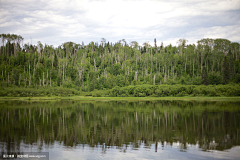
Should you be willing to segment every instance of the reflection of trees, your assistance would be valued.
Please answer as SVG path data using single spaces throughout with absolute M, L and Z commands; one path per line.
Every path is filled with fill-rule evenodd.
M 171 145 L 175 142 L 180 142 L 180 149 L 186 149 L 188 144 L 198 144 L 204 150 L 213 149 L 224 150 L 240 144 L 238 135 L 240 127 L 239 118 L 240 120 L 239 103 L 211 102 L 192 102 L 170 101 L 136 102 L 107 102 L 85 103 L 74 101 L 61 101 L 59 102 L 37 103 L 13 102 L 1 104 L 0 109 L 0 124 L 0 141 L 5 142 L 2 147 L 6 148 L 9 151 L 19 151 L 21 141 L 28 145 L 37 144 L 40 150 L 44 143 L 50 146 L 56 141 L 63 142 L 65 146 L 75 146 L 79 144 L 88 144 L 93 147 L 99 144 L 103 145 L 103 147 L 116 145 L 120 147 L 124 144 L 132 144 L 135 149 L 143 142 L 146 148 L 155 142 L 155 148 L 161 141 L 163 146 L 165 141 Z

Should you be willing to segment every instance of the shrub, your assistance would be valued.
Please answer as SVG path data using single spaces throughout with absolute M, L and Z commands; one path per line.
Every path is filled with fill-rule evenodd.
M 159 88 L 155 90 L 155 94 L 158 96 L 161 96 L 162 94 L 162 90 Z
M 207 95 L 212 96 L 216 96 L 217 94 L 216 90 L 214 89 L 216 88 L 210 87 L 208 91 L 210 93 Z
M 184 91 L 179 92 L 176 96 L 178 97 L 187 96 L 188 94 Z
M 169 96 L 169 88 L 166 86 L 164 86 L 163 91 L 164 96 Z
M 202 77 L 198 76 L 200 77 L 196 77 L 192 79 L 192 84 L 195 85 L 201 85 L 202 83 Z
M 208 74 L 208 78 L 209 84 L 214 85 L 214 84 L 217 85 L 222 83 L 222 78 L 220 74 L 213 72 Z
M 0 88 L 0 97 L 7 96 L 16 96 L 20 97 L 31 96 L 56 96 L 81 95 L 98 97 L 103 96 L 107 96 L 114 97 L 118 96 L 125 97 L 131 97 L 136 96 L 134 97 L 156 96 L 160 97 L 165 96 L 182 96 L 189 95 L 198 96 L 202 95 L 215 96 L 240 96 L 240 87 L 238 84 L 218 85 L 207 85 L 209 86 L 201 85 L 198 86 L 194 85 L 151 85 L 145 84 L 141 85 L 121 87 L 117 86 L 112 89 L 106 90 L 95 90 L 91 92 L 81 92 L 77 90 L 68 88 L 57 87 L 33 88 L 19 88 L 15 87 L 15 88 L 10 87 L 4 88 Z
M 178 86 L 175 85 L 169 88 L 170 90 L 170 95 L 174 96 L 178 94 L 179 93 L 178 90 Z
M 193 93 L 194 87 L 195 86 L 189 85 L 185 87 L 187 88 L 185 89 L 186 93 L 190 95 L 191 94 Z

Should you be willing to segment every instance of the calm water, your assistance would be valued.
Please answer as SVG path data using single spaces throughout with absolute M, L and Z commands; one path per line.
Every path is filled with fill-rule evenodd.
M 14 101 L 2 101 L 0 104 L 0 150 L 1 154 L 6 153 L 45 152 L 49 152 L 50 159 L 54 159 L 58 160 L 65 159 L 240 159 L 240 102 L 195 102 L 173 101 L 133 102 L 91 102 L 69 101 L 28 102 Z

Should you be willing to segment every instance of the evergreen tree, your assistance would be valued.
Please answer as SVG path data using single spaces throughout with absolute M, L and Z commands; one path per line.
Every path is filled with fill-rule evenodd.
M 231 49 L 229 49 L 228 55 L 229 59 L 228 63 L 229 69 L 229 79 L 232 79 L 234 76 L 234 67 L 233 69 L 234 64 L 233 59 L 233 55 L 231 51 Z
M 58 66 L 58 59 L 56 54 L 55 52 L 53 65 L 56 69 Z
M 229 62 L 226 56 L 224 57 L 223 66 L 223 84 L 227 84 L 229 80 L 230 73 L 228 72 L 230 72 L 229 67 Z

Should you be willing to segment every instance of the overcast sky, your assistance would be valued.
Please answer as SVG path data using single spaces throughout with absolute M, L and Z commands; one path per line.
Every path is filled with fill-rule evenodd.
M 135 40 L 141 44 L 148 41 L 151 45 L 156 37 L 159 46 L 162 40 L 165 46 L 169 44 L 175 45 L 178 39 L 183 38 L 187 39 L 189 43 L 194 43 L 203 38 L 225 38 L 236 42 L 240 42 L 240 0 L 145 0 L 130 0 L 132 1 L 124 0 L 0 0 L 0 33 L 9 33 L 21 35 L 24 39 L 24 43 L 31 43 L 35 44 L 39 41 L 52 45 L 57 46 L 67 41 L 71 41 L 77 43 L 82 43 L 82 41 L 86 44 L 92 41 L 96 42 L 100 42 L 102 37 L 111 42 L 116 42 L 124 38 L 128 43 Z

